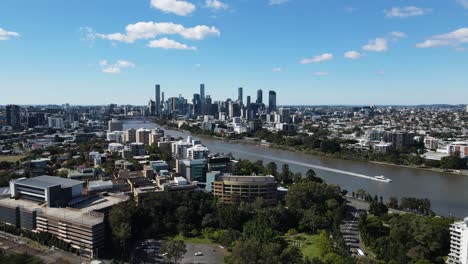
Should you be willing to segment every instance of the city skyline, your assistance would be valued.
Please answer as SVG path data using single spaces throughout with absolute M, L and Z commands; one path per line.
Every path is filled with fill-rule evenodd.
M 255 99 L 257 90 L 274 90 L 279 94 L 277 105 L 371 105 L 465 104 L 468 100 L 466 89 L 468 66 L 466 48 L 468 30 L 466 23 L 468 4 L 462 0 L 436 1 L 402 1 L 366 3 L 355 1 L 320 3 L 300 0 L 280 1 L 176 1 L 185 5 L 162 5 L 160 1 L 121 1 L 116 5 L 109 1 L 91 2 L 78 1 L 65 3 L 50 0 L 39 3 L 24 1 L 5 1 L 0 4 L 0 54 L 5 71 L 0 71 L 1 105 L 14 104 L 71 104 L 100 105 L 109 103 L 143 105 L 154 96 L 149 89 L 159 82 L 167 98 L 181 94 L 187 97 L 198 92 L 200 82 L 206 84 L 206 94 L 217 100 L 238 98 L 236 89 L 243 87 L 244 101 L 248 95 Z

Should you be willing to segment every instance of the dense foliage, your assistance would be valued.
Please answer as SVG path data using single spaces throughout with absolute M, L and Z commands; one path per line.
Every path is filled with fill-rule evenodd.
M 394 215 L 371 216 L 364 214 L 359 217 L 359 228 L 363 241 L 377 256 L 377 258 L 389 263 L 444 263 L 444 257 L 448 255 L 450 242 L 450 238 L 449 227 L 453 220 L 437 217 L 430 217 L 411 214 Z

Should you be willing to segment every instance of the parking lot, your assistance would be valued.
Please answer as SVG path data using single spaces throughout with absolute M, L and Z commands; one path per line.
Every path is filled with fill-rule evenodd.
M 205 264 L 213 264 L 222 263 L 223 259 L 226 254 L 226 250 L 216 245 L 199 244 L 195 244 L 187 243 L 187 252 L 184 256 L 184 258 L 181 263 L 188 264 L 198 264 L 196 263 Z M 200 256 L 195 256 L 196 252 L 200 252 L 204 255 Z
M 222 263 L 224 257 L 228 252 L 224 249 L 217 245 L 202 244 L 186 243 L 186 249 L 187 251 L 183 259 L 180 263 L 189 264 L 198 264 L 196 263 L 205 264 L 211 264 Z M 148 239 L 140 242 L 137 246 L 134 253 L 133 263 L 138 264 L 149 264 L 166 263 L 165 258 L 161 255 L 165 252 L 161 252 L 161 247 L 164 242 L 163 240 Z M 202 253 L 198 256 L 194 255 L 197 253 Z

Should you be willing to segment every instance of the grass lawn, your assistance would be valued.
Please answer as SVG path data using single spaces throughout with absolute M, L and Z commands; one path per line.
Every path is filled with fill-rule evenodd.
M 216 244 L 209 239 L 202 237 L 203 236 L 197 237 L 186 237 L 182 235 L 178 235 L 172 238 L 178 240 L 181 240 L 185 242 L 197 244 Z
M 316 245 L 316 242 L 319 237 L 319 234 L 311 235 L 305 233 L 301 233 L 287 238 L 285 238 L 293 244 L 299 247 L 304 256 L 309 258 L 318 257 L 320 253 Z
M 0 162 L 5 161 L 15 163 L 15 162 L 20 160 L 25 157 L 26 157 L 25 155 L 11 156 L 5 156 L 1 155 L 0 158 Z

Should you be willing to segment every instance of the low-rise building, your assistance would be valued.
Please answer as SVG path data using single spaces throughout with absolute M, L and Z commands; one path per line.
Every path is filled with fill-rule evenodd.
M 70 201 L 75 198 L 82 195 L 83 187 L 83 182 L 75 180 L 44 175 L 39 177 L 29 178 L 22 178 L 10 181 L 11 198 L 31 200 L 38 202 L 47 203 L 47 206 L 52 207 L 60 207 L 67 206 Z

